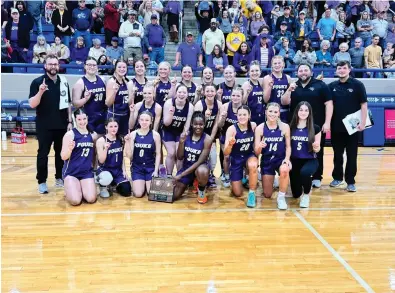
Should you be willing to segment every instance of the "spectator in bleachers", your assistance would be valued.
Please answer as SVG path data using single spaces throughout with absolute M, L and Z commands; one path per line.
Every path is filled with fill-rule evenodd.
M 208 29 L 204 32 L 202 40 L 202 44 L 203 50 L 206 56 L 206 63 L 207 63 L 209 55 L 211 54 L 215 45 L 219 45 L 223 51 L 225 47 L 225 41 L 223 32 L 219 29 L 217 27 L 217 23 L 215 18 L 212 18 L 210 24 L 210 29 Z
M 275 50 L 274 49 L 268 42 L 268 35 L 261 34 L 260 39 L 261 37 L 259 46 L 254 46 L 251 53 L 252 55 L 252 59 L 258 61 L 260 65 L 261 73 L 261 74 L 266 75 L 266 71 L 263 71 L 271 64 L 271 60 L 275 54 Z
M 337 65 L 339 62 L 346 61 L 350 63 L 351 63 L 351 58 L 349 52 L 347 52 L 349 48 L 349 45 L 345 42 L 344 42 L 339 45 L 339 49 L 340 51 L 334 54 L 332 61 L 332 65 L 335 67 L 337 67 Z
M 43 33 L 42 28 L 42 21 L 41 23 L 42 16 L 44 13 L 44 5 L 43 1 L 27 1 L 26 6 L 27 6 L 27 10 L 31 15 L 32 17 L 37 30 L 37 34 L 40 35 Z
M 274 34 L 273 39 L 275 48 L 277 52 L 280 50 L 282 44 L 281 42 L 281 38 L 286 37 L 291 43 L 291 45 L 293 41 L 292 38 L 292 34 L 291 32 L 287 30 L 287 22 L 282 22 L 280 26 L 280 31 L 278 31 Z
M 146 28 L 149 24 L 153 23 L 151 21 L 151 17 L 152 15 L 156 15 L 158 20 L 157 22 L 159 23 L 160 16 L 158 12 L 155 10 L 154 9 L 152 4 L 152 0 L 143 0 L 143 1 L 139 8 L 139 13 L 144 19 L 143 26 Z
M 259 29 L 257 38 L 255 40 L 252 47 L 261 45 L 260 44 L 261 37 L 265 35 L 267 37 L 269 45 L 270 44 L 274 44 L 273 36 L 269 35 L 269 31 L 270 29 L 268 25 L 264 25 Z
M 364 51 L 364 58 L 366 70 L 371 68 L 376 69 L 383 69 L 382 54 L 382 49 L 379 45 L 380 38 L 379 36 L 375 34 L 372 39 L 372 44 L 366 47 Z M 381 72 L 366 72 L 364 77 L 372 78 L 374 77 L 381 78 L 382 76 Z
M 121 24 L 126 21 L 127 21 L 128 15 L 128 11 L 135 10 L 136 10 L 135 7 L 133 0 L 128 0 L 126 1 L 122 1 L 119 3 L 118 10 L 120 14 L 120 22 Z M 114 3 L 118 1 L 114 0 Z M 137 8 L 138 10 L 138 7 Z
M 271 13 L 273 8 L 273 4 L 272 1 L 259 0 L 258 3 L 262 10 L 262 16 L 266 24 L 269 25 L 271 24 Z
M 20 22 L 26 24 L 30 29 L 31 30 L 33 29 L 34 23 L 33 17 L 31 15 L 26 9 L 24 1 L 17 1 L 16 3 L 16 7 L 18 10 L 20 16 L 19 19 Z
M 109 65 L 109 62 L 107 56 L 104 54 L 98 57 L 97 62 L 99 66 L 102 65 Z M 99 72 L 100 75 L 104 75 L 109 74 L 109 71 L 111 71 L 107 68 L 99 68 L 98 72 Z
M 320 46 L 320 50 L 316 52 L 316 57 L 317 57 L 315 65 L 316 65 L 316 68 L 331 68 L 332 66 L 332 56 L 330 50 L 331 43 L 327 40 L 322 40 Z M 323 71 L 322 73 L 323 77 L 332 77 L 333 75 L 332 73 L 327 71 Z
M 57 36 L 56 38 L 55 36 L 55 44 L 54 42 L 51 46 L 51 51 L 53 55 L 57 56 L 58 59 L 60 64 L 68 64 L 70 61 L 70 51 L 68 47 L 64 44 L 62 44 L 61 38 Z
M 81 36 L 76 38 L 76 44 L 71 53 L 71 63 L 80 64 L 84 64 L 88 56 L 89 49 L 85 46 L 85 42 L 83 37 Z
M 328 40 L 332 42 L 335 40 L 336 30 L 336 22 L 335 20 L 331 18 L 331 10 L 328 8 L 326 8 L 325 13 L 325 17 L 321 18 L 318 23 L 317 26 L 317 32 L 319 37 L 321 41 L 324 40 Z
M 243 13 L 246 18 L 250 20 L 253 18 L 253 15 L 258 12 L 261 14 L 262 14 L 262 10 L 261 7 L 256 4 L 255 1 L 249 0 L 247 0 L 245 5 L 246 9 L 243 10 Z
M 301 11 L 300 11 L 299 15 L 295 22 L 295 35 L 294 33 L 295 39 L 295 46 L 298 51 L 301 47 L 305 39 L 309 38 L 309 36 L 312 31 L 312 26 L 311 21 L 305 18 L 306 14 L 304 10 L 303 10 Z
M 12 50 L 10 42 L 6 39 L 2 37 L 1 40 L 1 63 L 9 63 L 11 62 L 11 58 Z M 12 72 L 12 68 L 8 67 L 3 67 L 5 68 L 1 68 L 3 73 L 6 72 Z
M 387 61 L 387 68 L 391 69 L 395 69 L 395 43 L 392 47 L 391 53 L 388 60 Z M 395 77 L 395 72 L 387 72 L 385 73 L 387 77 L 388 78 L 394 79 Z
M 197 21 L 199 25 L 199 33 L 197 41 L 197 43 L 200 47 L 202 44 L 202 37 L 205 31 L 210 28 L 211 17 L 212 18 L 213 17 L 213 13 L 212 10 L 202 10 L 200 13 L 198 8 L 199 4 L 197 2 L 195 5 L 195 14 Z
M 382 55 L 383 61 L 383 67 L 385 68 L 389 68 L 388 63 L 392 54 L 393 54 L 393 43 L 389 42 L 387 42 L 385 50 L 383 52 L 383 57 Z
M 108 59 L 109 63 L 115 65 L 116 60 L 120 59 L 123 57 L 124 53 L 124 51 L 122 47 L 118 46 L 119 42 L 119 38 L 114 36 L 111 41 L 111 46 L 108 46 L 106 49 L 106 55 Z
M 240 30 L 240 32 L 247 36 L 248 34 L 248 19 L 240 12 L 238 16 L 235 17 L 234 22 L 235 24 L 239 24 Z
M 101 5 L 101 1 L 97 0 L 95 2 L 95 7 L 92 9 L 93 25 L 92 31 L 96 34 L 100 34 L 102 33 L 102 29 L 104 25 L 104 9 Z
M 107 46 L 111 46 L 112 38 L 114 37 L 118 37 L 118 33 L 120 26 L 119 21 L 120 23 L 120 13 L 122 10 L 116 8 L 116 0 L 109 0 L 107 4 L 105 5 L 104 10 L 104 24 L 105 42 Z
M 164 9 L 164 13 L 168 14 L 167 15 L 167 21 L 168 27 L 170 34 L 170 41 L 172 41 L 178 44 L 179 18 L 183 13 L 180 1 L 176 0 L 169 0 L 167 3 L 166 7 Z
M 31 28 L 28 23 L 20 22 L 19 15 L 20 17 L 18 10 L 15 8 L 11 8 L 11 16 L 12 20 L 8 21 L 5 29 L 6 39 L 10 41 L 11 47 L 13 50 L 11 57 L 12 62 L 17 63 L 27 63 L 27 55 L 28 49 L 30 45 L 30 32 Z
M 80 36 L 84 37 L 85 43 L 87 48 L 90 48 L 92 45 L 91 35 L 91 31 L 93 26 L 93 18 L 91 12 L 92 11 L 85 7 L 85 0 L 80 0 L 78 1 L 79 7 L 73 10 L 72 15 L 72 21 L 73 27 L 75 31 L 74 33 L 74 37 L 76 38 Z
M 302 11 L 306 12 L 305 13 L 305 19 L 309 21 L 311 25 L 311 30 L 315 30 L 315 29 L 317 22 L 317 10 L 314 5 L 314 1 L 307 1 L 307 7 L 304 7 Z M 300 11 L 299 14 L 301 13 Z
M 354 36 L 355 34 L 355 28 L 353 23 L 352 23 L 350 18 L 347 18 L 346 12 L 342 11 L 339 15 L 339 21 L 337 21 L 336 25 L 337 35 L 336 33 L 336 38 L 340 44 L 344 42 L 349 43 Z
M 384 19 L 385 13 L 386 12 L 382 11 L 381 12 L 377 14 L 377 18 L 373 19 L 372 22 L 373 29 L 372 31 L 373 35 L 377 35 L 380 37 L 379 46 L 384 50 L 386 46 L 386 39 L 388 31 L 388 25 L 389 27 L 387 20 Z
M 321 19 L 326 17 L 326 10 L 330 10 L 330 18 L 334 20 L 334 21 L 338 21 L 339 19 L 339 14 L 342 10 L 343 12 L 343 6 L 337 6 L 336 9 L 332 8 L 332 9 L 326 4 L 324 5 L 325 11 L 322 15 L 322 17 Z
M 63 44 L 64 44 L 69 47 L 70 46 L 70 42 L 71 36 L 74 31 L 74 30 L 72 26 L 72 21 L 71 14 L 66 8 L 65 3 L 58 3 L 58 9 L 55 10 L 52 15 L 52 23 L 54 27 L 54 34 L 62 39 Z
M 238 1 L 233 1 L 232 5 L 228 10 L 231 21 L 233 22 L 236 15 L 238 15 L 240 11 L 239 9 L 239 5 Z
M 210 2 L 213 4 L 214 16 L 216 18 L 220 18 L 223 11 L 227 10 L 227 4 L 225 3 L 226 1 L 219 0 L 217 1 Z
M 368 11 L 363 11 L 361 14 L 361 19 L 357 21 L 357 24 L 358 36 L 362 39 L 363 43 L 363 47 L 367 47 L 371 44 L 371 40 L 373 27 L 372 22 L 370 19 Z
M 367 0 L 364 0 L 358 7 L 359 14 L 363 12 L 363 11 L 367 11 L 369 15 L 369 19 L 372 19 L 373 17 L 373 8 L 371 4 L 371 1 Z
M 313 68 L 317 59 L 316 53 L 312 47 L 311 44 L 311 40 L 307 39 L 303 42 L 301 50 L 298 50 L 293 60 L 296 66 L 298 66 L 301 64 L 306 64 Z
M 354 42 L 354 47 L 352 47 L 349 51 L 349 52 L 351 59 L 351 64 L 352 68 L 358 69 L 362 69 L 364 66 L 364 53 L 363 40 L 359 37 L 357 37 Z M 356 72 L 352 74 L 354 75 L 354 77 L 358 78 L 362 78 L 363 76 L 362 72 Z
M 8 21 L 8 12 L 5 7 L 4 4 L 4 0 L 1 0 L 1 25 L 2 33 L 4 33 L 4 29 Z
M 164 31 L 162 27 L 159 23 L 157 14 L 151 14 L 151 23 L 146 26 L 144 34 L 144 41 L 145 45 L 148 49 L 148 53 L 150 60 L 155 62 L 158 64 L 165 60 L 164 52 L 164 48 L 166 43 L 166 36 Z
M 43 35 L 39 35 L 37 38 L 37 42 L 33 47 L 33 56 L 32 63 L 44 63 L 45 57 L 50 53 L 51 49 L 49 43 L 48 45 L 45 38 Z
M 194 38 L 192 32 L 187 32 L 186 37 L 186 41 L 179 45 L 179 46 L 176 53 L 175 62 L 173 66 L 175 67 L 179 66 L 180 59 L 181 57 L 181 66 L 183 67 L 187 65 L 190 65 L 194 71 L 197 67 L 203 67 L 203 60 L 202 53 L 200 47 L 197 43 L 194 42 Z
M 266 23 L 262 16 L 263 15 L 259 12 L 257 12 L 256 11 L 254 20 L 251 21 L 250 26 L 250 30 L 251 42 L 253 43 L 257 37 L 259 28 L 263 25 L 266 25 Z
M 384 13 L 384 18 L 387 18 L 387 12 L 390 7 L 389 1 L 387 0 L 375 0 L 377 1 L 372 1 L 372 6 L 374 14 L 375 17 L 377 14 Z
M 249 66 L 253 59 L 251 54 L 251 50 L 247 42 L 242 42 L 233 59 L 233 66 L 235 67 L 236 73 L 238 77 L 243 77 L 247 76 L 249 70 Z
M 100 39 L 93 39 L 93 45 L 90 49 L 88 55 L 88 57 L 92 57 L 93 58 L 97 61 L 99 60 L 99 57 L 106 54 L 106 50 L 105 48 L 101 46 L 101 42 Z
M 151 0 L 152 2 L 152 6 L 153 10 L 157 12 L 160 16 L 163 13 L 164 9 L 164 7 L 161 0 Z
M 285 6 L 284 9 L 284 13 L 282 16 L 278 17 L 276 24 L 276 32 L 279 31 L 280 31 L 280 27 L 283 22 L 286 22 L 287 24 L 287 30 L 292 33 L 294 32 L 295 26 L 295 18 L 290 15 L 291 10 L 290 6 Z
M 215 45 L 212 52 L 209 56 L 207 62 L 207 66 L 211 68 L 214 72 L 215 76 L 222 76 L 225 67 L 229 65 L 227 55 L 224 53 L 219 45 Z
M 281 40 L 282 44 L 281 48 L 278 54 L 284 58 L 285 66 L 285 68 L 291 69 L 289 68 L 294 68 L 293 61 L 294 56 L 295 58 L 295 51 L 291 48 L 290 47 L 290 42 L 288 38 L 287 37 L 283 37 Z
M 56 8 L 56 1 L 46 1 L 44 9 L 44 14 L 46 23 L 51 24 L 52 19 L 52 15 L 54 11 Z
M 233 58 L 235 54 L 238 50 L 241 44 L 241 43 L 246 41 L 246 36 L 240 32 L 240 28 L 238 24 L 233 24 L 232 28 L 232 32 L 227 36 L 226 41 L 226 46 L 228 50 L 228 58 L 229 64 L 233 64 Z
M 219 25 L 219 29 L 223 32 L 225 41 L 228 35 L 228 34 L 232 32 L 232 26 L 230 18 L 227 10 L 221 10 L 221 13 L 218 18 Z
M 388 26 L 388 30 L 387 39 L 386 37 L 387 42 L 391 42 L 391 43 L 395 44 L 395 13 L 392 17 L 391 21 Z
M 124 60 L 127 60 L 127 58 L 132 57 L 136 60 L 142 60 L 142 40 L 144 36 L 144 28 L 140 23 L 136 21 L 137 12 L 133 10 L 128 12 L 128 20 L 123 23 L 122 24 L 119 31 L 119 37 L 124 38 Z
M 276 29 L 276 24 L 279 17 L 283 15 L 283 11 L 280 10 L 280 6 L 275 4 L 271 12 L 271 30 L 273 34 L 275 33 Z

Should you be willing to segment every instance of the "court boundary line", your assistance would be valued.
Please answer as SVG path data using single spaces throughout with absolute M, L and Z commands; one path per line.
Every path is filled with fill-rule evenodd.
M 105 211 L 82 211 L 60 212 L 51 212 L 29 213 L 1 213 L 1 217 L 5 217 L 44 216 L 83 215 L 99 215 L 122 214 L 168 214 L 175 213 L 179 214 L 186 213 L 216 213 L 239 212 L 252 212 L 273 211 L 277 211 L 285 213 L 286 211 L 280 211 L 276 208 L 256 208 L 252 209 L 248 208 L 226 208 L 222 209 L 202 209 L 200 210 L 196 209 L 192 210 L 188 209 L 177 209 L 171 210 L 167 209 L 159 210 L 127 210 Z M 349 208 L 309 208 L 308 211 L 361 211 L 365 210 L 369 211 L 380 210 L 395 210 L 395 207 L 351 207 Z M 305 209 L 297 208 L 290 208 L 287 210 L 295 213 L 299 211 Z
M 313 226 L 296 210 L 292 212 L 295 214 L 295 215 L 304 225 L 321 243 L 332 255 L 351 275 L 366 291 L 366 292 L 373 293 L 375 292 L 363 278 L 351 267 L 346 260 L 342 258 L 338 252 L 325 240 L 323 236 L 321 236 Z

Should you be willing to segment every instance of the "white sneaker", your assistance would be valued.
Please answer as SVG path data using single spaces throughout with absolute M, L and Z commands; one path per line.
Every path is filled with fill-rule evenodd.
M 109 198 L 110 196 L 110 194 L 107 187 L 104 187 L 100 186 L 100 194 L 99 192 L 100 197 L 105 198 Z
M 303 208 L 307 208 L 309 207 L 310 199 L 309 194 L 303 194 L 300 199 L 300 207 Z
M 279 210 L 286 210 L 287 208 L 287 204 L 284 196 L 280 197 L 278 197 L 277 200 L 277 206 Z
M 262 178 L 261 171 L 259 168 L 258 173 L 258 180 L 261 181 L 262 181 Z
M 312 186 L 315 188 L 320 188 L 321 186 L 321 180 L 316 180 L 318 179 L 312 181 Z
M 275 176 L 273 186 L 273 188 L 279 188 L 279 177 L 277 176 Z

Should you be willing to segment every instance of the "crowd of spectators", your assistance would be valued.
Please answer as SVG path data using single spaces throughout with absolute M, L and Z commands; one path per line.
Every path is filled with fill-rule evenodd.
M 251 0 L 227 1 L 204 1 L 196 1 L 195 10 L 197 32 L 185 31 L 185 38 L 179 46 L 175 58 L 174 66 L 192 65 L 194 69 L 205 65 L 212 68 L 217 76 L 222 75 L 223 70 L 229 63 L 236 68 L 238 76 L 246 76 L 250 62 L 257 59 L 262 69 L 270 67 L 272 56 L 282 55 L 291 74 L 293 68 L 300 64 L 308 64 L 312 67 L 323 69 L 321 74 L 330 76 L 339 61 L 349 61 L 355 69 L 372 69 L 395 68 L 395 1 L 378 0 L 368 1 L 348 0 L 317 1 L 309 0 L 267 1 Z M 87 0 L 71 1 L 60 0 L 58 1 L 2 1 L 2 62 L 31 63 L 41 63 L 49 52 L 55 53 L 63 63 L 82 64 L 88 56 L 95 58 L 101 64 L 113 64 L 118 58 L 123 58 L 132 64 L 137 60 L 159 64 L 165 59 L 165 44 L 170 41 L 178 43 L 180 19 L 183 15 L 183 1 L 164 0 L 91 1 Z M 49 44 L 49 40 L 43 35 L 43 23 L 52 24 L 54 33 L 53 43 Z M 365 77 L 382 77 L 382 72 L 364 72 Z M 386 72 L 383 77 L 394 78 L 395 74 L 391 72 Z M 31 39 L 33 27 L 37 33 L 36 39 Z M 104 43 L 96 35 L 97 34 L 104 34 Z M 363 77 L 362 73 L 355 73 L 359 77 Z M 166 38 L 165 29 L 170 33 Z

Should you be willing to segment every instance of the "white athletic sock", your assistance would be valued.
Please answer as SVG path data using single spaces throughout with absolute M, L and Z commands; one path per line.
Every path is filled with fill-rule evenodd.
M 278 198 L 285 197 L 285 192 L 278 192 Z
M 228 180 L 230 179 L 230 175 L 229 174 L 225 174 L 225 179 Z

